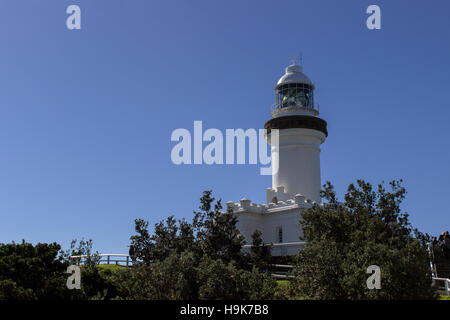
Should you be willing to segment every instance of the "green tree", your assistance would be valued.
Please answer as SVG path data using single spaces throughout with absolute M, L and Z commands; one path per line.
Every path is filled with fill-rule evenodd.
M 114 282 L 117 284 L 118 296 L 123 299 L 144 300 L 191 300 L 197 298 L 198 285 L 197 278 L 197 270 L 196 266 L 198 263 L 191 252 L 186 252 L 179 254 L 174 252 L 162 261 L 157 261 L 147 264 L 139 264 L 125 270 L 117 270 L 113 276 Z
M 276 283 L 270 275 L 260 272 L 255 268 L 251 271 L 241 269 L 233 262 L 226 263 L 220 259 L 214 259 L 204 256 L 199 262 L 192 252 L 184 252 L 180 254 L 173 252 L 165 260 L 147 264 L 140 264 L 124 270 L 116 270 L 112 277 L 117 285 L 118 297 L 122 299 L 145 300 L 186 300 L 209 299 L 270 299 L 274 297 Z
M 315 205 L 303 213 L 300 222 L 306 242 L 305 248 L 298 253 L 293 273 L 296 278 L 294 286 L 300 296 L 315 299 L 432 299 L 434 295 L 431 285 L 431 277 L 426 246 L 427 236 L 412 228 L 407 214 L 402 212 L 400 206 L 406 192 L 400 181 L 390 182 L 391 190 L 387 192 L 383 184 L 378 185 L 377 189 L 373 191 L 372 184 L 359 180 L 349 186 L 343 203 L 338 201 L 333 187 L 328 181 L 320 195 L 327 201 L 322 205 Z M 369 290 L 365 282 L 369 276 L 366 272 L 369 265 L 378 265 L 381 269 L 381 290 Z
M 0 299 L 24 299 L 28 300 L 33 299 L 68 299 L 73 298 L 73 293 L 66 288 L 66 280 L 68 276 L 66 272 L 68 264 L 58 254 L 61 248 L 59 244 L 55 243 L 48 244 L 40 243 L 34 245 L 27 243 L 23 239 L 22 243 L 0 244 Z
M 275 291 L 276 283 L 270 274 L 262 273 L 255 267 L 250 271 L 241 269 L 232 262 L 226 263 L 219 259 L 212 259 L 205 257 L 199 266 L 199 274 L 198 276 L 200 285 L 199 292 L 199 299 L 205 299 L 209 300 L 214 299 L 273 299 Z
M 141 219 L 135 219 L 135 228 L 136 234 L 131 237 L 131 244 L 135 249 L 135 255 L 141 262 L 150 263 L 158 261 L 162 261 L 168 257 L 174 252 L 179 254 L 186 251 L 190 251 L 199 259 L 205 255 L 214 259 L 221 259 L 226 262 L 235 261 L 245 266 L 246 258 L 241 249 L 245 242 L 244 238 L 240 235 L 236 227 L 237 219 L 230 211 L 222 212 L 222 207 L 220 199 L 214 203 L 215 199 L 211 195 L 212 191 L 205 191 L 200 200 L 200 211 L 195 212 L 191 224 L 184 220 L 178 221 L 172 216 L 156 224 L 154 229 L 154 233 L 150 234 L 148 227 L 148 222 Z
M 100 257 L 98 252 L 93 252 L 93 243 L 92 239 L 85 240 L 83 239 L 78 242 L 76 238 L 71 241 L 70 249 L 65 251 L 61 250 L 60 255 L 63 259 L 71 263 L 75 263 L 79 264 L 81 263 L 85 266 L 93 266 L 98 265 L 100 261 Z M 82 256 L 82 258 L 73 258 L 73 256 L 78 256 L 78 257 Z
M 215 199 L 211 195 L 211 191 L 205 191 L 201 200 L 202 206 L 200 207 L 203 211 L 196 213 L 195 223 L 197 223 L 197 228 L 201 227 L 197 234 L 200 245 L 205 255 L 214 259 L 220 259 L 226 263 L 234 261 L 242 265 L 248 262 L 242 252 L 242 248 L 245 243 L 245 239 L 240 234 L 236 226 L 237 222 L 237 218 L 229 208 L 225 213 L 222 210 L 221 200 L 216 201 L 213 210 L 211 204 Z M 198 223 L 200 220 L 202 223 Z
M 253 265 L 262 271 L 268 270 L 269 265 L 271 261 L 272 256 L 271 255 L 271 244 L 265 244 L 262 239 L 262 232 L 259 230 L 255 230 L 253 234 L 251 235 L 252 239 L 251 254 L 251 258 Z
M 251 259 L 241 250 L 245 242 L 236 227 L 237 219 L 230 211 L 224 212 L 220 200 L 215 201 L 211 191 L 205 191 L 200 200 L 200 210 L 195 212 L 190 223 L 184 220 L 177 221 L 173 216 L 156 224 L 153 235 L 148 231 L 148 222 L 141 219 L 135 220 L 135 228 L 136 234 L 131 237 L 131 244 L 135 249 L 136 256 L 140 262 L 128 270 L 117 272 L 115 283 L 119 284 L 119 297 L 126 299 L 272 299 L 276 283 L 270 275 L 261 273 L 257 268 L 252 268 Z

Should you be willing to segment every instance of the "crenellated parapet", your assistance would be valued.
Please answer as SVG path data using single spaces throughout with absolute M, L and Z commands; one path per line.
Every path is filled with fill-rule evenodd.
M 293 196 L 286 192 L 284 187 L 282 186 L 277 187 L 279 188 L 267 188 L 266 191 L 266 201 L 268 204 L 273 203 L 277 203 L 281 201 L 286 201 L 290 199 L 293 199 Z
M 245 198 L 242 199 L 238 202 L 231 201 L 227 202 L 227 208 L 231 209 L 233 213 L 249 213 L 266 214 L 283 210 L 299 208 L 310 208 L 316 202 L 312 202 L 304 197 L 303 195 L 297 194 L 293 199 L 279 200 L 275 203 L 276 202 L 270 202 L 266 204 L 260 204 L 252 203 L 249 199 Z M 271 195 L 279 197 L 281 195 L 283 198 L 286 194 L 284 192 L 284 188 L 278 188 L 278 190 L 268 189 L 267 191 L 271 190 Z

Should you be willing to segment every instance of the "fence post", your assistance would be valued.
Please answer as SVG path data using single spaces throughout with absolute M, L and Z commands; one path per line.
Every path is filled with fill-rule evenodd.
M 450 292 L 449 285 L 450 280 L 446 279 L 445 282 L 445 287 L 446 293 L 449 297 L 450 296 Z
M 129 266 L 129 256 L 127 256 L 126 259 L 126 266 Z
M 108 254 L 107 259 L 107 263 L 109 266 L 110 262 L 110 257 Z

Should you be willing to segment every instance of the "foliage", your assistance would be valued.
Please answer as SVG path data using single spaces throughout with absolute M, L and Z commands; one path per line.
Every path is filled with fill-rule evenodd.
M 118 297 L 122 299 L 145 300 L 185 300 L 208 299 L 273 299 L 274 289 L 277 285 L 270 275 L 261 273 L 255 268 L 251 271 L 240 269 L 232 262 L 226 263 L 219 259 L 212 259 L 206 256 L 199 262 L 194 258 L 194 253 L 186 251 L 180 254 L 174 252 L 166 259 L 149 264 L 140 264 L 127 270 L 116 270 L 113 275 L 114 281 L 118 286 Z
M 96 266 L 99 269 L 100 273 L 105 272 L 103 273 L 108 273 L 108 271 L 113 271 L 122 269 L 126 269 L 127 267 L 128 266 L 117 264 L 100 264 Z
M 173 253 L 168 257 L 162 261 L 156 261 L 151 264 L 140 264 L 126 270 L 116 270 L 114 274 L 114 279 L 118 286 L 119 296 L 123 299 L 144 300 L 155 299 L 159 300 L 196 299 L 196 289 L 197 283 L 194 257 L 192 253 L 187 252 L 180 254 Z
M 153 234 L 148 231 L 148 222 L 141 219 L 134 220 L 136 233 L 131 239 L 138 262 L 131 267 L 106 267 L 98 265 L 99 259 L 98 253 L 93 253 L 91 240 L 72 241 L 70 249 L 63 252 L 57 243 L 32 245 L 24 241 L 19 244 L 0 244 L 0 299 L 154 299 L 183 300 L 210 299 L 426 299 L 437 298 L 431 287 L 431 278 L 426 245 L 431 238 L 411 227 L 407 214 L 401 211 L 400 206 L 406 192 L 400 181 L 391 181 L 391 191 L 386 191 L 382 184 L 373 190 L 371 184 L 358 179 L 356 185 L 350 184 L 343 203 L 338 201 L 333 186 L 328 182 L 321 193 L 326 202 L 322 205 L 314 205 L 302 214 L 301 225 L 306 246 L 295 258 L 294 281 L 274 281 L 267 268 L 271 261 L 270 244 L 264 244 L 259 230 L 253 232 L 251 254 L 246 254 L 242 249 L 245 241 L 236 228 L 237 219 L 230 211 L 222 212 L 222 204 L 211 196 L 211 191 L 205 191 L 201 199 L 200 211 L 194 213 L 192 221 L 177 220 L 173 216 L 156 224 Z M 75 262 L 69 256 L 82 255 L 86 256 L 81 267 L 81 290 L 67 290 L 66 285 L 68 264 Z M 369 275 L 365 272 L 369 265 L 378 265 L 381 269 L 381 290 L 369 290 L 365 284 Z
M 252 264 L 260 270 L 267 270 L 272 258 L 271 253 L 271 244 L 268 245 L 263 243 L 262 236 L 262 232 L 256 229 L 252 235 L 251 258 Z
M 272 297 L 276 284 L 270 275 L 263 274 L 256 268 L 252 268 L 251 258 L 241 250 L 245 241 L 236 228 L 237 219 L 230 211 L 222 212 L 221 200 L 216 201 L 211 195 L 211 191 L 205 191 L 200 200 L 200 211 L 195 212 L 191 224 L 185 220 L 176 221 L 172 215 L 166 221 L 157 223 L 152 235 L 148 230 L 148 222 L 141 219 L 135 220 L 135 227 L 136 235 L 131 236 L 131 243 L 134 247 L 136 256 L 139 262 L 131 271 L 115 274 L 121 278 L 119 291 L 121 298 L 144 299 L 264 299 Z M 253 256 L 262 265 L 268 255 L 264 246 L 255 250 Z
M 99 265 L 100 257 L 98 252 L 93 253 L 92 251 L 93 244 L 92 239 L 87 240 L 81 239 L 77 246 L 77 239 L 73 239 L 71 242 L 70 249 L 63 251 L 61 249 L 60 255 L 63 259 L 72 262 L 80 263 L 82 261 L 83 265 L 88 266 Z M 84 259 L 76 259 L 70 258 L 73 256 L 84 256 Z
M 244 239 L 239 233 L 236 227 L 237 219 L 230 211 L 222 212 L 222 207 L 220 199 L 215 203 L 210 191 L 205 191 L 201 199 L 200 212 L 195 212 L 191 224 L 184 220 L 177 221 L 172 215 L 165 222 L 161 221 L 155 225 L 154 235 L 151 235 L 148 230 L 148 222 L 141 219 L 135 219 L 135 230 L 137 234 L 131 237 L 131 244 L 135 249 L 135 254 L 138 260 L 144 263 L 150 263 L 158 261 L 162 261 L 174 253 L 180 254 L 186 251 L 192 252 L 196 259 L 201 259 L 204 255 L 214 259 L 220 259 L 225 262 L 229 262 L 234 261 L 243 266 L 247 263 L 248 258 L 243 254 L 241 250 L 244 243 Z
M 39 243 L 35 246 L 22 240 L 22 243 L 0 244 L 0 300 L 6 299 L 8 300 L 65 299 L 73 300 L 98 298 L 107 299 L 115 298 L 118 294 L 116 286 L 112 281 L 112 271 L 99 269 L 96 263 L 98 261 L 92 251 L 92 240 L 81 241 L 77 247 L 75 239 L 71 245 L 71 249 L 62 252 L 60 245 L 56 243 L 46 244 Z M 67 257 L 80 254 L 87 255 L 86 264 L 81 266 L 81 290 L 69 290 L 66 285 L 68 277 L 67 268 L 73 262 Z
M 22 240 L 22 243 L 0 244 L 0 299 L 28 300 L 35 299 L 69 299 L 72 295 L 66 287 L 67 274 L 65 274 L 68 264 L 57 256 L 61 246 L 56 243 L 46 244 L 39 243 L 35 246 Z
M 382 183 L 374 192 L 371 184 L 358 179 L 357 184 L 349 186 L 343 203 L 338 202 L 333 186 L 328 181 L 320 195 L 328 201 L 323 205 L 315 205 L 303 213 L 301 223 L 304 237 L 307 241 L 305 249 L 298 252 L 294 273 L 296 280 L 295 284 L 298 294 L 312 299 L 432 299 L 434 295 L 431 285 L 431 278 L 428 256 L 426 250 L 426 242 L 430 237 L 412 228 L 408 220 L 408 214 L 401 212 L 400 205 L 407 192 L 399 180 L 390 183 L 391 191 L 386 191 Z M 381 290 L 371 290 L 367 288 L 366 281 L 369 276 L 366 272 L 369 265 L 378 265 L 381 269 Z
M 249 271 L 237 268 L 235 264 L 231 263 L 225 263 L 219 259 L 214 260 L 206 257 L 199 266 L 199 282 L 201 285 L 199 291 L 199 299 L 269 299 L 273 298 L 274 290 L 276 286 L 276 282 L 271 277 L 271 275 L 260 273 L 256 267 Z
M 99 268 L 99 265 L 86 265 L 81 267 L 81 290 L 78 294 L 78 299 L 97 299 L 108 300 L 116 298 L 119 294 L 118 285 L 114 280 L 113 273 L 114 275 L 114 271 L 110 269 Z
M 279 300 L 304 300 L 304 298 L 300 297 L 297 292 L 296 287 L 291 281 L 287 280 L 279 280 L 275 283 L 277 283 L 277 287 L 275 288 L 274 295 L 274 299 Z
M 79 264 L 81 269 L 81 290 L 74 290 L 73 293 L 75 299 L 111 299 L 116 297 L 118 293 L 115 285 L 112 281 L 111 275 L 111 271 L 104 268 L 99 268 L 100 257 L 98 252 L 93 252 L 93 243 L 92 239 L 78 241 L 75 239 L 71 241 L 70 249 L 60 252 L 60 256 L 70 264 Z M 83 256 L 83 258 L 74 259 L 73 256 Z

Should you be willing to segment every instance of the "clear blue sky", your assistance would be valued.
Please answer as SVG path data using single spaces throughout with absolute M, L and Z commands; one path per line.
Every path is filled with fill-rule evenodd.
M 176 128 L 192 129 L 194 120 L 202 120 L 204 128 L 261 128 L 270 115 L 270 107 L 276 98 L 272 89 L 292 56 L 303 52 L 305 73 L 316 83 L 316 101 L 320 104 L 321 116 L 328 121 L 329 137 L 321 148 L 322 181 L 331 180 L 342 197 L 348 184 L 360 178 L 376 183 L 403 177 L 408 193 L 404 206 L 414 225 L 423 231 L 435 234 L 450 228 L 448 201 L 450 193 L 449 147 L 450 89 L 450 1 L 234 1 L 62 0 L 1 0 L 0 6 L 0 242 L 27 240 L 34 243 L 56 241 L 66 247 L 73 238 L 92 238 L 96 249 L 103 252 L 126 252 L 134 227 L 133 219 L 141 217 L 154 223 L 170 215 L 190 218 L 203 189 L 211 189 L 226 202 L 244 197 L 260 203 L 265 202 L 265 188 L 271 185 L 271 176 L 260 176 L 257 165 L 223 166 L 176 166 L 170 161 L 171 133 Z M 372 32 L 365 27 L 366 9 L 369 4 L 378 4 L 382 11 L 382 30 Z M 66 8 L 72 4 L 80 5 L 82 12 L 82 31 L 66 30 Z

